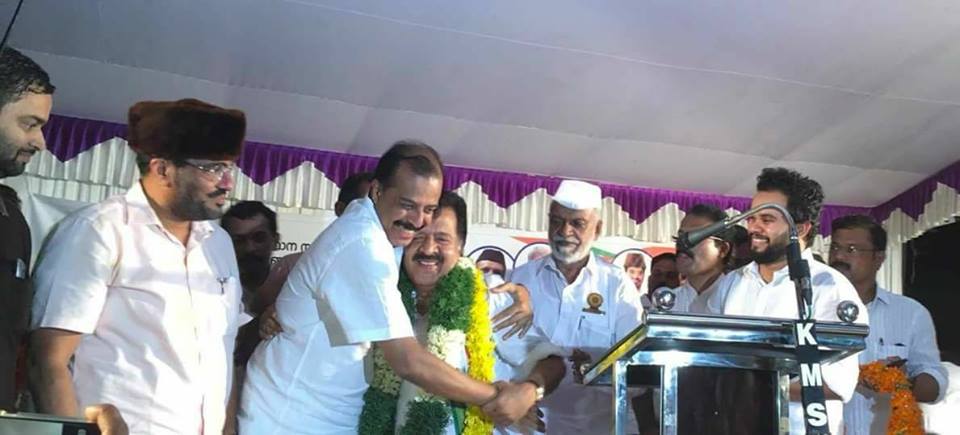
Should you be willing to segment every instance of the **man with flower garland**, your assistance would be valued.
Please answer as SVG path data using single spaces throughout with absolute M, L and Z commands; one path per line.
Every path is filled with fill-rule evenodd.
M 611 432 L 612 408 L 608 405 L 610 394 L 608 389 L 584 386 L 574 381 L 574 376 L 582 365 L 596 360 L 612 346 L 640 324 L 643 311 L 635 285 L 622 269 L 598 258 L 591 251 L 592 244 L 601 235 L 602 223 L 600 219 L 601 193 L 598 186 L 580 181 L 564 180 L 559 186 L 550 206 L 548 236 L 551 247 L 551 255 L 527 263 L 513 271 L 512 281 L 529 288 L 534 308 L 534 323 L 553 344 L 564 349 L 574 362 L 574 369 L 561 383 L 554 394 L 544 400 L 542 406 L 550 433 L 566 434 L 607 433 Z
M 419 231 L 404 251 L 399 289 L 420 342 L 454 368 L 476 376 L 505 380 L 522 380 L 524 402 L 531 410 L 520 428 L 533 429 L 536 425 L 536 411 L 533 406 L 544 394 L 557 386 L 565 371 L 562 358 L 549 356 L 555 348 L 549 345 L 535 329 L 525 336 L 509 338 L 494 334 L 489 318 L 513 302 L 505 293 L 490 293 L 481 276 L 481 271 L 467 258 L 462 256 L 467 234 L 466 204 L 459 195 L 446 191 L 441 197 L 438 210 L 431 223 Z M 383 361 L 379 349 L 374 349 L 374 380 L 366 395 L 360 426 L 360 433 L 390 433 L 396 428 L 400 433 L 434 434 L 491 433 L 492 424 L 469 416 L 479 411 L 426 394 L 409 382 L 401 382 Z M 433 419 L 423 417 L 431 408 L 438 417 Z M 474 332 L 480 340 L 471 341 Z M 487 342 L 487 348 L 477 348 Z
M 417 230 L 430 223 L 440 197 L 442 182 L 442 164 L 435 150 L 417 141 L 399 141 L 379 159 L 368 198 L 352 202 L 341 217 L 320 234 L 292 271 L 275 304 L 283 332 L 260 345 L 248 363 L 248 378 L 241 397 L 240 432 L 246 434 L 357 434 L 367 381 L 364 371 L 364 358 L 373 342 L 383 351 L 384 360 L 397 374 L 436 395 L 480 407 L 499 424 L 511 424 L 525 415 L 529 407 L 523 402 L 524 387 L 514 384 L 490 385 L 459 372 L 423 348 L 413 336 L 413 330 L 397 288 L 400 250 L 411 242 Z
M 832 234 L 829 252 L 829 264 L 850 280 L 869 312 L 870 330 L 866 340 L 866 349 L 859 354 L 859 362 L 864 365 L 880 360 L 892 364 L 900 363 L 909 378 L 911 391 L 918 402 L 935 403 L 944 397 L 948 383 L 948 372 L 941 363 L 933 321 L 928 310 L 915 300 L 902 295 L 893 294 L 877 285 L 876 275 L 884 260 L 887 241 L 886 231 L 873 218 L 863 215 L 850 215 L 832 221 Z M 850 401 L 844 405 L 844 424 L 848 434 L 868 434 L 885 433 L 882 416 L 890 417 L 890 398 L 872 389 L 867 382 L 860 382 Z

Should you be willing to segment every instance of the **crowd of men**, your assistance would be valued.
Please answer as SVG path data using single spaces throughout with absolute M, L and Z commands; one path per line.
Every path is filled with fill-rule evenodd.
M 368 390 L 372 348 L 404 383 L 486 415 L 503 434 L 541 429 L 561 435 L 610 432 L 609 391 L 577 383 L 581 369 L 638 326 L 650 302 L 641 291 L 648 268 L 647 289 L 670 288 L 678 296 L 675 310 L 706 314 L 798 318 L 794 288 L 787 271 L 788 221 L 770 210 L 747 219 L 745 227 L 718 233 L 693 247 L 653 258 L 649 266 L 641 253 L 628 257 L 621 268 L 602 260 L 591 249 L 602 232 L 600 187 L 583 181 L 564 180 L 553 197 L 547 214 L 549 251 L 510 272 L 496 249 L 482 253 L 477 263 L 489 289 L 487 314 L 499 332 L 493 335 L 494 379 L 479 379 L 428 350 L 426 326 L 431 302 L 448 287 L 442 281 L 460 262 L 468 235 L 466 203 L 453 192 L 443 192 L 443 160 L 433 148 L 418 141 L 398 141 L 381 156 L 373 172 L 356 174 L 342 183 L 335 219 L 304 252 L 270 263 L 273 246 L 281 239 L 275 212 L 259 202 L 241 202 L 224 211 L 246 130 L 245 114 L 193 99 L 139 102 L 128 110 L 128 139 L 142 177 L 129 191 L 68 215 L 49 235 L 30 274 L 30 234 L 15 191 L 0 184 L 0 310 L 0 409 L 14 410 L 27 406 L 18 402 L 17 355 L 25 355 L 34 409 L 59 416 L 86 416 L 109 433 L 166 434 L 345 434 L 358 432 Z M 836 434 L 841 422 L 853 434 L 878 433 L 875 403 L 883 397 L 858 380 L 859 364 L 880 360 L 902 363 L 918 401 L 935 402 L 943 396 L 947 383 L 929 313 L 918 302 L 877 287 L 875 276 L 884 259 L 887 241 L 883 228 L 867 216 L 849 216 L 833 221 L 828 265 L 815 261 L 809 248 L 818 230 L 824 191 L 816 181 L 788 168 L 767 168 L 758 176 L 753 204 L 776 203 L 786 208 L 797 223 L 803 256 L 810 263 L 815 320 L 837 321 L 837 304 L 848 299 L 861 307 L 858 322 L 871 325 L 864 352 L 822 368 L 830 420 Z M 46 73 L 28 57 L 7 47 L 0 60 L 0 178 L 20 175 L 32 155 L 46 148 L 41 128 L 49 118 L 55 89 Z M 725 219 L 727 214 L 713 205 L 692 206 L 679 225 L 681 235 Z M 639 412 L 630 432 L 656 428 L 656 413 Z M 398 287 L 402 276 L 413 287 L 412 306 L 406 306 Z M 465 423 L 450 417 L 440 433 L 459 433 Z M 791 431 L 803 431 L 799 409 L 791 405 Z

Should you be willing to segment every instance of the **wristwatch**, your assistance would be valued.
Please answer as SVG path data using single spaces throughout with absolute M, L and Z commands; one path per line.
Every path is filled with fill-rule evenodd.
M 533 384 L 535 387 L 536 397 L 536 401 L 540 401 L 544 398 L 545 392 L 545 388 L 536 381 L 532 379 L 528 379 L 523 382 Z

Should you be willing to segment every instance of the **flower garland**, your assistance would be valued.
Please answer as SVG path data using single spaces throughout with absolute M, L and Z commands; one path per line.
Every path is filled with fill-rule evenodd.
M 897 367 L 890 367 L 883 360 L 860 366 L 860 376 L 861 380 L 878 392 L 891 394 L 891 414 L 887 429 L 887 434 L 896 435 L 924 435 L 922 412 L 911 390 L 911 385 L 904 371 Z
M 459 358 L 466 349 L 468 376 L 483 382 L 492 382 L 494 375 L 494 341 L 487 300 L 487 289 L 481 273 L 469 258 L 462 257 L 446 276 L 441 278 L 432 295 L 426 318 L 428 324 L 426 350 L 454 367 L 461 366 Z M 421 435 L 442 434 L 452 415 L 459 433 L 473 435 L 488 435 L 492 433 L 494 423 L 476 406 L 467 407 L 464 419 L 461 408 L 452 406 L 448 400 L 425 392 L 415 385 L 399 378 L 388 365 L 380 348 L 375 345 L 372 352 L 374 373 L 370 386 L 365 394 L 358 430 L 361 435 L 381 435 L 394 433 L 399 418 L 400 433 Z M 415 317 L 416 303 L 413 285 L 402 272 L 398 288 L 411 322 Z

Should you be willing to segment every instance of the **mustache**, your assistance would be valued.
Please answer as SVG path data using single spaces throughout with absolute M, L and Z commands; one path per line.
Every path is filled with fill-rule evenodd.
M 394 225 L 406 230 L 411 231 L 418 231 L 423 228 L 423 226 L 419 227 L 417 227 L 410 223 L 405 221 L 398 220 L 393 223 Z
M 227 190 L 221 188 L 217 188 L 216 190 L 208 194 L 208 197 L 212 198 L 216 198 L 221 196 L 225 196 L 228 192 Z
M 840 261 L 834 261 L 829 264 L 829 265 L 835 269 L 840 270 L 840 269 L 844 269 L 848 271 L 852 268 L 851 267 L 848 263 Z
M 433 260 L 439 263 L 441 263 L 443 259 L 440 254 L 429 255 L 425 254 L 418 253 L 413 256 L 413 261 L 426 261 Z
M 558 237 L 554 237 L 550 239 L 552 243 L 563 243 L 578 244 L 581 242 L 580 241 L 574 238 Z

